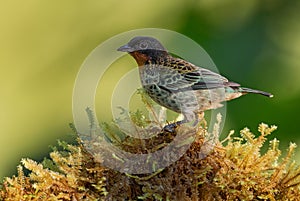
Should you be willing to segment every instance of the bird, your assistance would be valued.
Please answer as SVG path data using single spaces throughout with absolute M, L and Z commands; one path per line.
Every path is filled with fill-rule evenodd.
M 147 95 L 151 97 L 156 103 L 177 113 L 183 114 L 183 120 L 164 126 L 164 130 L 171 132 L 179 125 L 183 123 L 192 122 L 194 126 L 198 123 L 204 111 L 218 108 L 223 106 L 223 102 L 228 101 L 249 93 L 259 94 L 269 97 L 273 97 L 273 94 L 259 90 L 243 87 L 238 83 L 230 81 L 225 77 L 208 69 L 199 66 L 180 58 L 172 56 L 159 40 L 153 37 L 147 36 L 135 36 L 126 44 L 118 48 L 117 51 L 125 52 L 131 55 L 135 60 L 138 66 L 142 86 Z

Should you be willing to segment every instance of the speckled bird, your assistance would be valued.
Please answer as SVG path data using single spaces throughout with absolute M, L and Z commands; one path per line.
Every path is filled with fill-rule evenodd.
M 156 39 L 152 37 L 138 36 L 130 40 L 128 44 L 121 46 L 117 51 L 127 52 L 135 59 L 139 67 L 139 71 L 142 85 L 146 93 L 156 102 L 160 105 L 165 107 L 171 110 L 184 115 L 184 120 L 173 124 L 173 128 L 175 124 L 193 121 L 198 122 L 200 113 L 204 112 L 205 110 L 214 109 L 222 106 L 222 102 L 231 100 L 239 97 L 245 94 L 251 93 L 260 94 L 271 98 L 273 95 L 263 91 L 242 87 L 237 83 L 229 81 L 228 79 L 216 73 L 204 68 L 195 65 L 182 59 L 174 57 L 168 53 L 167 49 Z

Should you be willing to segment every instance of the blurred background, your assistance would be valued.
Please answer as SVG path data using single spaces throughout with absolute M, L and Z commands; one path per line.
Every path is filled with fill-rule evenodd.
M 227 116 L 223 133 L 227 134 L 231 128 L 237 132 L 246 126 L 256 133 L 258 124 L 262 122 L 278 125 L 278 129 L 270 138 L 276 137 L 281 143 L 280 148 L 286 150 L 290 141 L 300 144 L 300 133 L 298 124 L 300 107 L 300 1 L 266 0 L 241 1 L 237 0 L 211 0 L 177 1 L 138 0 L 126 1 L 109 0 L 95 1 L 89 0 L 73 1 L 69 0 L 63 1 L 54 0 L 50 1 L 28 0 L 26 1 L 1 1 L 0 6 L 0 64 L 1 68 L 0 79 L 0 165 L 0 178 L 14 174 L 21 158 L 28 157 L 38 161 L 49 155 L 50 145 L 56 145 L 57 138 L 70 141 L 74 138 L 68 125 L 72 120 L 72 92 L 76 76 L 82 63 L 89 53 L 102 42 L 117 34 L 134 29 L 151 27 L 174 30 L 187 36 L 199 43 L 209 54 L 222 74 L 230 79 L 246 86 L 271 92 L 275 95 L 273 99 L 251 95 L 227 103 Z M 127 56 L 122 58 L 129 68 L 134 67 L 134 60 Z M 112 86 L 107 81 L 105 90 L 111 90 Z M 127 72 L 125 68 L 110 74 Z M 300 153 L 295 155 L 300 161 Z M 112 79 L 108 72 L 108 80 Z M 103 119 L 110 119 L 104 115 Z

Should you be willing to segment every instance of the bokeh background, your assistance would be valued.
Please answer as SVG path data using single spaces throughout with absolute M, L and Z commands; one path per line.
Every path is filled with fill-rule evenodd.
M 199 0 L 177 1 L 137 0 L 127 1 L 111 0 L 49 1 L 27 0 L 25 1 L 0 1 L 0 93 L 0 178 L 14 174 L 21 158 L 28 157 L 39 160 L 48 155 L 50 145 L 56 145 L 56 139 L 71 141 L 74 137 L 68 125 L 72 120 L 72 91 L 76 76 L 83 61 L 94 48 L 107 39 L 122 32 L 140 28 L 162 28 L 177 31 L 195 40 L 207 51 L 223 75 L 246 86 L 271 92 L 276 96 L 272 99 L 251 95 L 227 103 L 227 116 L 223 132 L 227 133 L 232 129 L 238 131 L 246 126 L 256 132 L 259 122 L 278 125 L 278 130 L 270 137 L 277 137 L 281 142 L 281 148 L 285 151 L 290 141 L 300 144 L 299 118 L 300 102 L 300 1 L 294 0 L 253 0 L 249 1 L 231 0 Z M 127 67 L 119 71 L 112 72 L 106 80 L 113 80 L 115 74 L 126 72 Z M 128 55 L 123 62 L 134 66 L 134 62 Z M 112 90 L 112 85 L 107 81 L 103 90 Z M 295 155 L 300 160 L 300 153 Z M 106 96 L 102 100 L 109 100 Z

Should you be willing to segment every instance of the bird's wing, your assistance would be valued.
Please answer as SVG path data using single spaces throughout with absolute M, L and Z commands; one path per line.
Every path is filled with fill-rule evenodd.
M 159 72 L 160 77 L 158 85 L 165 88 L 169 89 L 170 91 L 187 90 L 195 90 L 208 89 L 219 88 L 227 86 L 237 87 L 241 85 L 233 82 L 229 82 L 226 78 L 218 74 L 211 71 L 194 65 L 181 59 L 176 58 L 172 57 L 172 58 L 162 63 L 158 66 Z

